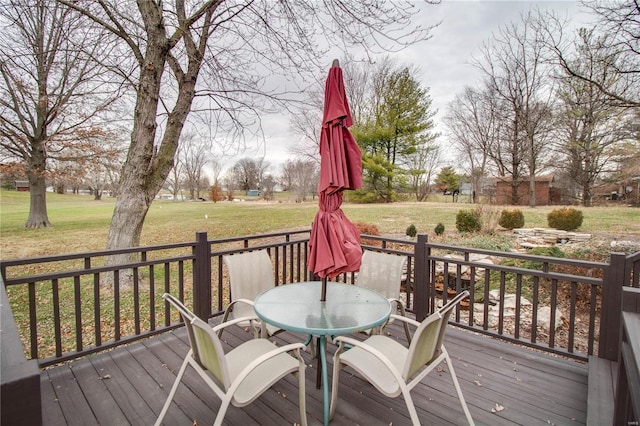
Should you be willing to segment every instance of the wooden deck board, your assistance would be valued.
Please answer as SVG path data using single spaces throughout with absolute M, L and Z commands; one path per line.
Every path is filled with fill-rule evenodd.
M 462 330 L 450 328 L 444 340 L 472 415 L 477 425 L 553 424 L 560 425 L 585 424 L 587 407 L 587 368 L 585 364 L 542 353 Z M 83 424 L 152 424 L 160 411 L 188 348 L 188 341 L 184 328 L 143 341 L 46 370 L 41 373 L 44 425 Z M 337 410 L 331 425 L 409 425 L 410 421 L 403 397 L 388 399 L 365 381 L 345 369 L 341 373 Z M 255 402 L 244 408 L 230 407 L 225 418 L 225 425 L 265 424 L 294 424 L 299 421 L 297 377 L 290 376 L 275 385 Z M 432 372 L 411 392 L 422 424 L 452 425 L 465 424 L 465 418 L 450 377 L 447 365 L 443 363 L 441 372 Z M 212 424 L 220 403 L 193 371 L 189 368 L 165 419 L 167 425 Z M 322 423 L 322 390 L 315 387 L 316 361 L 305 351 L 307 415 L 310 426 Z M 232 347 L 250 338 L 251 334 L 237 327 L 230 327 L 223 335 L 224 344 Z M 282 333 L 272 338 L 279 345 L 302 340 L 301 334 Z M 393 335 L 404 336 L 403 329 L 393 324 L 386 330 Z M 329 344 L 327 357 L 330 370 L 335 346 Z M 497 404 L 505 409 L 492 413 Z

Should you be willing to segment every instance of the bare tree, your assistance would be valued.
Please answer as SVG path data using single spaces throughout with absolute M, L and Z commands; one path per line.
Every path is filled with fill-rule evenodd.
M 560 107 L 557 116 L 560 133 L 557 149 L 558 156 L 566 160 L 558 163 L 558 168 L 564 171 L 571 181 L 580 190 L 576 191 L 585 207 L 591 206 L 594 184 L 606 174 L 611 174 L 617 165 L 613 160 L 618 156 L 619 152 L 616 148 L 628 138 L 629 134 L 626 128 L 619 123 L 625 123 L 628 109 L 612 105 L 609 96 L 601 88 L 608 90 L 618 82 L 617 72 L 605 65 L 607 62 L 598 57 L 599 49 L 593 50 L 593 46 L 600 45 L 608 36 L 598 37 L 593 30 L 580 29 L 575 50 L 580 54 L 570 66 L 589 79 L 578 78 L 564 70 L 559 78 L 561 82 L 558 93 Z M 591 81 L 599 83 L 594 85 Z
M 103 43 L 103 35 L 97 28 L 85 24 L 67 8 L 52 0 L 8 0 L 0 8 L 0 17 L 3 28 L 0 39 L 0 148 L 8 155 L 21 160 L 30 185 L 30 208 L 25 228 L 51 227 L 46 206 L 46 179 L 50 176 L 47 163 L 56 156 L 62 161 L 70 161 L 72 154 L 86 155 L 82 150 L 83 138 L 93 132 L 102 131 L 101 114 L 119 94 L 117 87 L 104 81 L 104 69 L 92 59 L 96 55 L 108 52 L 108 46 Z
M 504 156 L 498 159 L 500 166 L 507 170 L 511 178 L 512 196 L 512 204 L 520 204 L 518 186 L 528 170 L 529 188 L 529 206 L 535 207 L 535 178 L 540 168 L 545 144 L 543 129 L 547 126 L 551 117 L 549 106 L 551 90 L 548 86 L 548 69 L 545 69 L 543 54 L 545 45 L 543 38 L 544 34 L 536 24 L 532 12 L 522 14 L 520 23 L 511 23 L 501 28 L 482 48 L 482 61 L 475 61 L 478 68 L 484 72 L 489 85 L 498 97 L 498 111 L 504 114 L 501 118 L 503 124 L 502 129 L 505 133 L 500 138 Z
M 260 163 L 250 158 L 246 157 L 237 161 L 231 170 L 235 184 L 237 188 L 245 191 L 253 189 L 260 189 L 260 186 L 262 178 L 262 172 Z
M 212 167 L 213 175 L 213 182 L 214 184 L 218 184 L 223 170 L 223 167 L 222 162 L 214 158 L 211 158 L 210 163 Z
M 237 182 L 232 169 L 230 169 L 222 176 L 222 182 L 226 189 L 227 193 L 227 198 L 230 202 L 234 200 L 236 190 L 238 190 Z
M 416 197 L 416 201 L 424 201 L 430 192 L 430 184 L 440 164 L 441 152 L 439 146 L 435 144 L 435 140 L 426 141 L 418 146 L 415 151 L 407 156 L 407 172 L 410 185 Z
M 471 178 L 473 188 L 477 191 L 481 186 L 480 181 L 491 172 L 491 159 L 496 160 L 496 165 L 500 164 L 499 157 L 500 150 L 499 137 L 501 129 L 497 111 L 495 107 L 495 95 L 492 88 L 488 86 L 481 90 L 466 87 L 462 93 L 458 94 L 448 106 L 444 121 L 448 131 L 448 138 L 460 156 L 461 164 L 467 167 L 467 172 Z
M 296 202 L 302 202 L 306 201 L 306 197 L 315 192 L 317 186 L 319 169 L 318 163 L 312 160 L 298 158 L 294 160 L 289 160 L 283 165 L 281 178 L 288 190 L 295 192 L 296 196 Z
M 199 111 L 210 113 L 212 125 L 241 145 L 245 131 L 258 121 L 261 104 L 256 95 L 272 100 L 285 100 L 287 94 L 266 90 L 264 75 L 284 75 L 315 72 L 319 67 L 318 37 L 322 37 L 332 46 L 388 49 L 409 44 L 428 37 L 430 28 L 416 28 L 410 21 L 417 8 L 411 1 L 400 0 L 381 2 L 376 0 L 330 1 L 319 3 L 314 0 L 254 1 L 231 2 L 222 0 L 209 0 L 194 3 L 178 0 L 160 2 L 142 1 L 134 3 L 120 0 L 93 2 L 58 0 L 64 4 L 80 12 L 121 39 L 135 61 L 135 74 L 121 72 L 135 87 L 137 95 L 133 117 L 133 128 L 128 156 L 123 168 L 120 193 L 115 206 L 107 243 L 108 248 L 131 247 L 139 243 L 143 222 L 150 205 L 172 167 L 179 138 L 197 94 L 204 98 L 196 104 Z M 208 78 L 200 78 L 203 69 Z
M 202 183 L 202 176 L 205 166 L 208 161 L 208 147 L 203 141 L 198 139 L 194 134 L 184 134 L 181 141 L 181 153 L 179 157 L 183 166 L 184 182 L 189 192 L 190 199 L 193 200 L 200 197 L 200 191 L 205 188 L 200 186 Z
M 592 30 L 599 36 L 591 39 L 598 42 L 591 47 L 592 56 L 600 61 L 599 67 L 609 69 L 616 77 L 605 84 L 582 67 L 579 66 L 580 62 L 576 60 L 582 54 L 574 49 L 573 39 L 565 34 L 563 21 L 551 13 L 540 16 L 540 28 L 547 28 L 549 33 L 548 44 L 555 56 L 556 61 L 564 70 L 569 75 L 587 82 L 603 93 L 611 105 L 625 107 L 640 107 L 640 24 L 640 4 L 635 0 L 627 0 L 614 2 L 597 0 L 595 1 L 583 1 L 583 5 L 595 15 L 597 20 L 596 26 Z

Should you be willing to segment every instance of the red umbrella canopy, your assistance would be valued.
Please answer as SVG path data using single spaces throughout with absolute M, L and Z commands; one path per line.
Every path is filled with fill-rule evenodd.
M 328 277 L 333 278 L 341 273 L 358 271 L 361 264 L 362 250 L 360 244 L 360 232 L 348 219 L 340 207 L 343 195 L 342 190 L 330 194 L 323 192 L 319 194 L 319 210 L 313 222 L 310 240 L 310 251 L 308 263 L 309 269 L 322 278 Z
M 362 185 L 362 173 L 361 152 L 355 140 L 348 129 L 353 123 L 346 95 L 341 68 L 333 65 L 330 70 L 325 87 L 324 113 L 320 138 L 320 154 L 321 158 L 320 179 L 318 187 L 318 193 L 325 191 L 329 193 L 344 189 L 359 189 Z
M 362 185 L 362 173 L 361 152 L 355 140 L 347 128 L 353 124 L 343 82 L 342 71 L 334 60 L 334 66 L 330 69 L 325 88 L 324 114 L 320 139 L 320 154 L 321 158 L 320 179 L 318 187 L 319 201 L 319 210 L 314 219 L 310 240 L 310 253 L 307 267 L 321 278 L 333 278 L 343 272 L 353 272 L 359 270 L 362 253 L 359 230 L 348 219 L 340 208 L 344 189 L 359 189 Z

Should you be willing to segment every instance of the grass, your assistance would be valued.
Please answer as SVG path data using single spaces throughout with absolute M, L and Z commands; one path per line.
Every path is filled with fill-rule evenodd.
M 257 200 L 230 203 L 154 201 L 145 221 L 141 244 L 146 245 L 194 241 L 196 232 L 207 231 L 209 239 L 309 228 L 318 209 L 316 201 L 296 203 L 285 194 L 278 194 L 276 201 L 269 203 Z M 2 190 L 0 194 L 0 258 L 5 259 L 30 257 L 104 249 L 115 200 L 107 197 L 97 202 L 90 196 L 47 194 L 48 215 L 53 227 L 45 229 L 24 229 L 29 210 L 29 193 Z M 461 209 L 475 208 L 471 204 L 445 202 L 445 197 L 436 202 L 363 205 L 345 203 L 342 208 L 351 221 L 376 225 L 382 235 L 404 236 L 408 226 L 414 224 L 419 233 L 428 233 L 431 240 L 446 244 L 507 251 L 513 244 L 509 233 L 458 235 L 455 229 L 456 213 Z M 75 334 L 73 325 L 75 309 L 81 309 L 84 346 L 93 343 L 93 286 L 90 279 L 84 280 L 77 289 L 71 279 L 61 279 L 57 286 L 58 296 L 61 302 L 61 346 L 64 351 L 74 347 Z M 582 209 L 584 217 L 582 232 L 618 234 L 622 240 L 628 234 L 640 235 L 640 209 L 615 206 Z M 37 300 L 38 346 L 41 357 L 53 355 L 56 345 L 52 333 L 45 331 L 55 329 L 53 311 L 53 290 L 51 284 L 37 284 Z M 28 343 L 29 317 L 27 286 L 9 289 L 12 307 L 26 347 Z M 103 342 L 114 337 L 114 299 L 108 288 L 101 290 L 101 321 Z M 119 311 L 121 334 L 133 334 L 133 297 L 122 294 Z M 526 227 L 546 227 L 546 215 L 556 207 L 541 207 L 532 209 L 522 208 Z M 140 289 L 140 304 L 143 330 L 148 327 L 148 307 L 150 303 L 148 289 L 143 285 Z M 505 207 L 482 205 L 482 212 L 495 216 Z M 162 321 L 162 300 L 155 300 L 157 321 Z M 445 225 L 443 236 L 434 236 L 434 229 L 439 222 Z M 190 297 L 189 273 L 187 273 L 186 297 Z M 161 282 L 162 272 L 156 269 L 157 283 Z M 77 295 L 82 302 L 76 307 L 73 301 Z
M 109 197 L 97 202 L 91 196 L 47 194 L 48 215 L 53 227 L 45 229 L 24 229 L 29 209 L 29 193 L 2 190 L 0 194 L 0 259 L 16 258 L 104 249 L 115 200 Z M 195 232 L 206 231 L 211 239 L 276 231 L 309 228 L 317 211 L 317 201 L 297 203 L 281 195 L 275 202 L 252 201 L 219 203 L 155 201 L 149 210 L 142 233 L 141 244 L 146 245 L 195 240 Z M 423 203 L 407 202 L 391 204 L 343 204 L 343 210 L 351 221 L 375 224 L 383 235 L 404 235 L 408 225 L 414 224 L 419 232 L 434 235 L 434 229 L 439 222 L 445 225 L 444 241 L 455 232 L 455 215 L 461 209 L 474 208 L 469 203 L 429 202 Z M 640 208 L 616 206 L 581 208 L 584 218 L 580 232 L 617 234 L 622 240 L 626 234 L 640 235 Z M 521 208 L 525 218 L 525 227 L 547 227 L 546 215 L 556 207 L 546 206 L 533 209 L 526 207 Z M 483 210 L 492 209 L 499 211 L 508 207 L 483 205 Z

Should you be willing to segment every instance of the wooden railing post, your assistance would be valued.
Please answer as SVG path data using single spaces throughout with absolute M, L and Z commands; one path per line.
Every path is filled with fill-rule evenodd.
M 0 392 L 2 396 L 0 400 L 0 423 L 8 425 L 31 425 L 38 426 L 42 424 L 40 377 L 40 373 L 37 360 L 26 360 L 24 350 L 5 290 L 4 282 L 0 276 L 0 321 L 2 328 L 0 335 Z
M 421 321 L 429 315 L 429 302 L 431 298 L 431 289 L 429 285 L 429 267 L 427 259 L 427 250 L 426 245 L 429 237 L 425 234 L 419 234 L 417 237 L 417 243 L 415 247 L 414 257 L 415 261 L 414 276 L 414 312 L 418 321 Z
M 212 294 L 211 287 L 211 255 L 206 232 L 196 232 L 196 245 L 194 249 L 195 259 L 193 269 L 193 293 L 194 313 L 203 320 L 207 321 L 211 315 Z
M 598 356 L 612 361 L 618 361 L 620 345 L 621 331 L 622 293 L 624 283 L 625 269 L 625 253 L 610 253 L 610 267 L 605 273 L 603 278 L 602 295 L 602 304 L 599 346 Z

